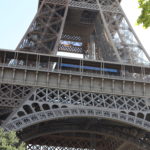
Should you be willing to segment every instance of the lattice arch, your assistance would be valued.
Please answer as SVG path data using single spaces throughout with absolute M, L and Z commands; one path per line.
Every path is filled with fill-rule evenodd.
M 141 130 L 137 128 L 131 128 L 133 127 L 128 128 L 124 126 L 114 126 L 110 125 L 110 122 L 105 123 L 101 120 L 93 119 L 89 118 L 75 117 L 77 118 L 61 120 L 49 121 L 44 123 L 40 123 L 29 127 L 22 130 L 17 134 L 20 138 L 21 140 L 26 142 L 28 145 L 29 150 L 35 150 L 36 145 L 37 146 L 41 147 L 45 146 L 51 149 L 57 149 L 58 147 L 62 147 L 59 149 L 63 150 L 67 147 L 71 150 L 73 149 L 80 148 L 81 150 L 86 148 L 87 149 L 93 149 L 114 150 L 118 150 L 119 147 L 120 149 L 121 150 L 127 149 L 136 150 L 145 150 L 149 149 L 150 144 L 146 137 L 149 136 L 142 133 L 145 133 Z M 68 135 L 67 137 L 64 135 Z M 141 144 L 141 143 L 141 142 L 145 144 Z
M 114 111 L 112 111 L 104 109 L 99 109 L 83 108 L 77 107 L 75 108 L 62 108 L 45 111 L 34 113 L 33 113 L 29 115 L 25 115 L 22 111 L 18 112 L 18 115 L 22 113 L 24 116 L 17 118 L 13 118 L 13 120 L 8 123 L 5 127 L 8 130 L 15 130 L 17 131 L 35 124 L 45 121 L 59 119 L 61 118 L 62 119 L 70 117 L 91 117 L 91 118 L 95 117 L 98 119 L 109 119 L 118 121 L 145 129 L 145 130 L 149 130 L 150 128 L 150 124 L 149 122 L 142 119 L 140 119 L 131 115 L 128 115 Z
M 132 97 L 98 93 L 91 93 L 78 91 L 74 91 L 55 89 L 39 88 L 34 90 L 33 94 L 29 95 L 20 106 L 18 110 L 8 118 L 9 121 L 5 127 L 9 130 L 19 130 L 27 127 L 34 124 L 48 120 L 69 117 L 75 117 L 79 116 L 86 117 L 93 117 L 100 118 L 111 119 L 119 121 L 148 130 L 150 129 L 150 122 L 149 118 L 150 110 L 146 98 Z

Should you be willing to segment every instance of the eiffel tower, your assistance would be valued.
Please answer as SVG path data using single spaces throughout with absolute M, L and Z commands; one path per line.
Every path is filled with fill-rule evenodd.
M 116 0 L 39 0 L 38 10 L 32 22 L 24 36 L 18 45 L 15 51 L 0 49 L 0 125 L 7 131 L 15 130 L 19 138 L 27 144 L 26 150 L 150 150 L 150 68 L 149 66 L 150 58 L 137 37 L 134 32 L 120 5 L 120 1 Z M 74 57 L 78 54 L 80 58 Z

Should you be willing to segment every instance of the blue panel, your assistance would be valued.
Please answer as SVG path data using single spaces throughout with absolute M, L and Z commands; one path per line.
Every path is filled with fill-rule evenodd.
M 61 63 L 60 66 L 63 67 L 73 68 L 84 69 L 91 70 L 100 71 L 111 72 L 116 73 L 119 71 L 117 69 L 107 68 L 91 67 L 92 66 L 82 66 L 78 65 L 68 64 Z

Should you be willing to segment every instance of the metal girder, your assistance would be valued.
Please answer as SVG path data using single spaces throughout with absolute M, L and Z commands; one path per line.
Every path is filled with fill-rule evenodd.
M 133 30 L 118 1 L 106 0 L 100 0 L 102 1 L 96 0 L 98 5 L 99 5 L 99 8 L 104 25 L 105 28 L 109 38 L 110 38 L 111 41 L 117 57 L 119 58 L 120 56 L 120 59 L 122 62 L 134 64 L 139 63 L 148 63 L 150 60 L 150 58 L 148 54 L 140 42 Z M 108 6 L 109 4 L 111 10 L 115 7 L 116 7 L 118 11 L 114 12 L 106 11 L 108 10 L 103 11 L 102 9 L 103 5 L 104 5 Z
M 115 150 L 120 148 L 126 141 L 126 146 L 130 146 L 131 150 L 136 149 L 148 150 L 149 146 L 148 134 L 145 134 L 142 130 L 135 128 L 129 127 L 125 127 L 120 124 L 121 125 L 116 125 L 109 121 L 107 122 L 104 120 L 99 120 L 88 118 L 77 117 L 75 118 L 70 118 L 63 120 L 56 120 L 34 125 L 19 132 L 17 134 L 21 140 L 25 141 L 27 143 L 32 146 L 31 150 L 38 143 L 40 147 L 44 146 L 44 145 L 48 147 L 56 147 L 54 148 L 61 147 L 62 149 L 67 148 L 67 149 L 78 148 L 83 149 L 85 148 L 90 149 Z M 87 128 L 85 128 L 88 122 L 92 122 L 94 124 L 92 124 Z M 61 141 L 60 138 L 64 138 Z M 70 139 L 68 140 L 64 140 L 68 138 Z M 32 132 L 27 132 L 30 130 Z M 48 139 L 50 138 L 51 140 Z M 53 142 L 56 141 L 58 142 Z M 102 145 L 100 144 L 103 143 Z
M 57 52 L 58 47 L 58 43 L 60 39 L 64 25 L 68 9 L 68 0 L 62 0 L 60 1 L 43 1 L 36 15 L 27 31 L 25 35 L 21 41 L 16 49 L 16 50 L 25 51 L 35 52 L 39 53 L 56 54 Z
M 149 63 L 150 58 L 147 53 L 138 39 L 125 15 L 118 1 L 116 0 L 44 0 L 40 2 L 38 11 L 32 23 L 24 37 L 18 46 L 17 50 L 31 51 L 39 53 L 47 53 L 56 55 L 58 50 L 59 51 L 83 54 L 85 59 L 91 59 L 122 62 L 126 63 L 137 64 L 142 64 Z M 80 45 L 76 39 L 78 36 L 80 39 Z M 94 37 L 92 43 L 90 36 Z M 96 45 L 93 47 L 91 47 L 90 43 Z M 65 41 L 64 43 L 61 41 Z M 94 55 L 95 57 L 91 56 Z
M 19 107 L 7 120 L 4 127 L 8 130 L 19 130 L 27 127 L 33 124 L 36 124 L 43 121 L 59 119 L 60 118 L 80 116 L 87 117 L 93 117 L 110 119 L 117 120 L 121 122 L 142 128 L 148 131 L 150 130 L 150 111 L 144 99 L 134 97 L 105 94 L 100 94 L 84 92 L 64 90 L 52 89 L 40 88 L 36 88 L 34 92 L 29 95 Z
M 0 107 L 5 107 L 14 108 L 19 106 L 19 105 L 23 100 L 30 92 L 32 88 L 31 87 L 23 86 L 16 85 L 6 84 L 0 84 Z
M 13 130 L 17 131 L 18 136 L 27 143 L 27 150 L 63 150 L 70 149 L 74 150 L 85 149 L 89 150 L 93 149 L 112 150 L 148 150 L 150 145 L 150 120 L 149 67 L 142 67 L 141 64 L 149 63 L 150 58 L 135 34 L 124 13 L 117 0 L 40 0 L 38 11 L 25 35 L 18 46 L 16 50 L 20 51 L 35 52 L 31 54 L 14 51 L 16 52 L 0 53 L 0 115 L 4 119 L 3 126 L 8 131 Z M 77 53 L 82 54 L 84 59 L 92 59 L 95 61 L 71 59 L 61 57 L 36 54 L 35 53 L 43 53 L 57 55 L 58 51 Z M 66 69 L 66 63 L 71 67 Z M 111 62 L 120 62 L 120 64 L 113 63 Z M 112 69 L 117 71 L 112 73 Z M 136 66 L 133 64 L 140 64 Z M 7 118 L 10 113 L 12 114 Z

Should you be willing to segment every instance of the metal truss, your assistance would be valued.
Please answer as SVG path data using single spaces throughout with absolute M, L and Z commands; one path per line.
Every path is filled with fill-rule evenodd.
M 58 46 L 58 42 L 60 39 L 64 25 L 65 21 L 64 23 L 67 14 L 68 6 L 68 0 L 52 0 L 46 1 L 44 0 L 41 5 L 38 11 L 29 28 L 25 35 L 21 41 L 17 48 L 17 50 L 26 51 L 31 51 L 39 53 L 48 53 L 55 54 L 55 48 L 56 50 Z
M 19 138 L 27 143 L 27 150 L 94 150 L 98 149 L 107 150 L 148 150 L 150 146 L 150 100 L 145 93 L 145 89 L 148 82 L 144 83 L 139 90 L 143 91 L 144 94 L 139 96 L 130 96 L 124 93 L 116 94 L 112 89 L 112 93 L 102 90 L 94 93 L 94 84 L 92 74 L 88 74 L 92 79 L 85 81 L 84 86 L 88 85 L 86 82 L 90 82 L 90 91 L 82 89 L 64 89 L 58 84 L 65 78 L 59 70 L 58 80 L 53 81 L 49 81 L 49 71 L 44 77 L 44 73 L 38 70 L 39 68 L 48 71 L 48 66 L 53 72 L 57 69 L 53 67 L 60 67 L 59 64 L 64 59 L 60 59 L 55 56 L 38 55 L 35 57 L 33 53 L 29 58 L 29 54 L 20 54 L 16 53 L 9 56 L 5 53 L 1 54 L 1 60 L 2 67 L 1 72 L 2 82 L 6 83 L 3 78 L 7 74 L 5 66 L 10 74 L 10 65 L 16 62 L 12 75 L 12 80 L 9 75 L 9 79 L 13 81 L 8 84 L 0 84 L 0 116 L 3 116 L 2 120 L 5 120 L 2 125 L 8 131 L 12 130 L 16 131 Z M 131 76 L 138 74 L 141 79 L 145 81 L 145 77 L 149 76 L 149 69 L 146 73 L 142 67 L 140 74 L 138 71 L 134 72 L 134 65 L 129 66 L 128 64 L 147 64 L 150 60 L 150 58 L 135 34 L 133 30 L 117 0 L 40 0 L 38 11 L 31 24 L 16 50 L 22 51 L 51 54 L 56 56 L 58 51 L 70 52 L 83 54 L 84 59 L 102 60 L 106 61 L 127 63 L 127 67 L 122 66 L 117 69 L 129 68 Z M 23 64 L 30 68 L 33 74 L 32 66 L 34 67 L 35 75 L 35 80 L 38 81 L 39 72 L 43 80 L 41 86 L 46 78 L 47 88 L 36 85 L 25 86 L 28 70 L 25 70 L 21 77 L 17 74 L 19 69 L 18 62 L 22 69 Z M 71 81 L 71 76 L 76 75 L 75 70 L 65 79 L 69 86 L 76 83 Z M 11 85 L 18 76 L 22 80 L 24 85 Z M 82 76 L 86 75 L 86 72 L 79 73 L 79 84 L 82 85 Z M 114 78 L 124 77 L 127 70 L 120 72 L 122 73 Z M 113 79 L 112 84 L 107 84 L 106 88 L 110 86 L 113 90 L 115 86 Z M 66 63 L 74 64 L 77 60 L 65 61 Z M 80 60 L 78 64 L 82 69 L 84 63 Z M 123 81 L 123 91 L 128 91 Z M 133 82 L 132 90 L 135 91 L 135 82 Z M 53 82 L 57 82 L 58 86 L 52 86 Z M 100 63 L 99 67 L 103 68 L 105 65 Z M 108 66 L 110 69 L 114 69 L 109 63 Z M 67 74 L 70 70 L 65 70 Z M 102 78 L 102 88 L 104 87 Z M 7 117 L 11 112 L 11 116 Z M 29 77 L 27 78 L 31 78 L 31 73 Z M 87 67 L 85 62 L 85 68 Z
M 70 52 L 83 54 L 84 58 L 93 59 L 99 59 L 109 61 L 117 61 L 126 63 L 137 64 L 149 63 L 150 58 L 142 45 L 135 34 L 118 1 L 116 0 L 44 0 L 40 1 L 40 5 L 37 13 L 27 32 L 18 46 L 16 50 L 31 51 L 41 53 L 55 54 L 56 55 L 58 51 Z M 62 44 L 60 40 L 78 42 L 77 39 L 82 43 L 81 46 L 66 45 Z M 83 26 L 87 27 L 90 31 L 82 29 Z M 78 22 L 75 18 L 77 14 L 78 18 Z M 91 46 L 95 43 L 95 49 Z M 77 11 L 73 8 L 78 8 L 79 10 Z M 77 21 L 73 21 L 74 18 Z M 93 35 L 93 41 L 91 38 Z M 77 32 L 76 29 L 78 25 Z M 72 14 L 72 16 L 68 15 Z
M 67 150 L 65 149 L 74 150 L 72 149 L 77 150 L 92 150 L 95 149 L 95 146 L 93 149 L 91 148 L 79 148 L 81 147 L 77 148 L 69 147 L 53 146 L 50 146 L 48 142 L 49 141 L 45 142 L 47 141 L 43 142 L 45 144 L 43 145 L 36 145 L 36 143 L 30 144 L 27 146 L 27 150 L 42 150 L 40 149 L 49 150 L 47 149 L 56 150 L 56 149 L 63 150 Z M 105 140 L 107 140 L 107 142 L 105 141 L 100 141 L 99 145 L 97 145 L 97 149 L 99 148 L 105 150 L 114 150 L 118 149 L 115 147 L 119 147 L 117 144 L 119 143 L 115 143 L 114 138 L 113 140 L 105 137 Z M 127 150 L 125 149 L 132 150 L 144 150 L 140 148 L 138 148 L 135 146 L 131 144 L 127 143 L 123 144 L 122 144 L 119 149 L 120 150 Z M 64 138 L 64 137 L 58 139 L 54 141 L 55 140 L 53 139 L 58 137 L 56 136 L 57 137 L 53 136 L 55 137 L 53 138 L 49 138 L 49 140 L 52 140 L 56 145 L 56 142 L 59 142 L 59 140 L 63 142 L 65 142 L 69 140 L 70 142 L 67 143 L 71 143 L 72 141 L 72 147 L 74 143 L 75 145 L 75 142 L 71 140 L 69 139 L 71 138 L 65 139 Z M 92 143 L 86 143 L 88 142 L 84 140 L 84 141 L 77 138 L 75 139 L 78 140 L 78 146 L 80 146 L 84 144 L 84 146 L 88 146 Z M 35 139 L 38 141 L 42 139 L 40 138 Z
M 24 99 L 30 92 L 32 88 L 31 87 L 15 85 L 5 84 L 0 84 L 0 126 L 4 120 L 12 113 L 14 108 L 17 108 Z
M 69 6 L 75 8 L 85 9 L 94 10 L 99 10 L 99 8 L 97 4 L 96 0 L 69 0 Z M 109 5 L 112 4 L 114 1 L 113 0 L 109 2 L 104 1 L 100 0 L 98 1 L 103 5 L 102 9 L 103 11 L 116 12 L 121 12 L 119 8 L 118 10 L 118 6 L 115 5 L 111 6 Z M 53 0 L 46 0 L 50 2 Z
M 95 149 L 94 144 L 93 142 L 93 146 L 90 145 L 92 145 L 91 141 L 93 141 L 89 138 L 90 139 L 86 139 L 75 137 L 74 138 L 74 139 L 69 137 L 59 136 L 55 136 L 55 135 L 51 137 L 46 136 L 32 140 L 31 143 L 33 144 L 28 144 L 27 146 L 27 150 L 42 150 L 40 149 L 49 150 L 47 149 L 56 150 L 56 149 L 63 150 L 67 150 L 65 149 L 74 150 L 91 150 Z M 116 150 L 120 145 L 123 147 L 119 149 L 124 150 L 127 148 L 130 148 L 130 150 L 142 150 L 141 148 L 137 148 L 136 146 L 129 143 L 122 144 L 119 144 L 124 142 L 120 142 L 120 140 L 116 138 L 113 138 L 115 139 L 105 136 L 103 136 L 104 140 L 101 139 L 102 137 L 97 140 L 95 140 L 96 145 L 96 149 L 111 150 Z M 63 146 L 66 145 L 65 144 L 69 146 L 67 147 Z M 55 146 L 56 145 L 60 145 L 59 146 Z M 55 145 L 54 146 L 50 146 L 53 145 Z M 40 142 L 41 144 L 39 144 Z M 41 142 L 42 140 L 42 143 Z
M 90 147 L 91 143 L 92 142 L 88 140 L 90 139 L 83 139 L 75 137 L 74 139 L 70 139 L 70 137 L 56 136 L 54 136 L 50 138 L 46 136 L 45 139 L 45 141 L 42 146 L 40 145 L 36 145 L 36 143 L 39 143 L 40 140 L 44 141 L 43 140 L 42 138 L 35 139 L 38 141 L 36 142 L 34 140 L 33 144 L 29 144 L 27 147 L 28 150 L 38 150 L 38 149 L 40 150 L 41 148 L 45 149 L 49 149 L 56 150 L 56 149 L 63 150 L 68 149 L 73 150 L 71 149 L 80 150 L 85 149 L 90 150 L 94 149 L 94 147 L 88 148 L 86 147 Z M 120 140 L 118 143 L 117 139 L 113 139 L 112 141 L 112 139 L 107 137 L 107 139 L 105 136 L 105 140 L 101 141 L 103 140 L 98 140 L 95 142 L 99 142 L 99 145 L 97 145 L 97 148 L 103 148 L 103 150 L 109 150 L 107 149 L 111 150 L 117 148 L 120 143 L 119 144 Z M 54 144 L 52 145 L 57 145 L 58 142 L 59 144 L 59 146 L 49 146 L 47 145 Z M 64 147 L 64 143 L 67 143 L 68 145 L 68 147 Z M 107 143 L 109 144 L 105 145 L 105 144 L 107 140 Z M 75 145 L 78 147 L 74 148 L 72 147 L 75 147 Z M 48 142 L 49 140 L 50 142 L 50 143 Z M 47 137 L 47 141 L 46 139 Z M 103 146 L 104 144 L 105 146 Z M 85 148 L 82 148 L 83 147 Z
M 91 146 L 91 140 L 90 138 L 72 137 L 73 138 L 62 136 L 55 135 L 51 137 L 47 136 L 39 138 L 35 139 L 30 142 L 33 144 L 28 144 L 27 149 L 30 150 L 37 150 L 42 148 L 44 149 L 48 149 L 48 148 L 53 150 L 57 149 L 61 150 L 68 149 L 72 150 L 73 149 L 77 150 L 84 149 L 93 149 L 95 148 Z M 113 149 L 117 148 L 120 143 L 121 142 L 116 139 L 111 139 L 113 138 L 103 136 L 104 139 L 105 137 L 105 140 L 100 139 L 102 138 L 102 137 L 94 141 L 100 144 L 97 144 L 97 148 L 103 148 L 103 150 Z M 107 140 L 107 143 L 109 144 L 105 145 L 105 144 Z M 67 147 L 64 146 L 67 144 Z M 54 146 L 49 146 L 49 145 L 53 145 Z M 42 141 L 43 142 L 41 143 L 40 141 Z M 41 147 L 41 144 L 43 145 Z M 36 145 L 39 144 L 40 144 L 40 145 Z M 103 146 L 104 144 L 105 146 Z
M 8 122 L 5 126 L 7 130 L 19 130 L 27 127 L 33 124 L 48 120 L 50 120 L 67 117 L 73 117 L 78 116 L 103 118 L 116 120 L 142 128 L 149 131 L 150 129 L 150 111 L 149 106 L 147 103 L 147 99 L 138 97 L 121 96 L 117 95 L 92 93 L 85 92 L 73 91 L 54 89 L 38 88 L 25 99 L 23 104 L 20 105 L 17 111 L 8 118 Z
M 72 0 L 70 3 L 71 6 L 74 7 L 89 9 L 94 10 L 99 10 L 101 17 L 103 26 L 104 24 L 105 32 L 106 32 L 109 39 L 112 47 L 114 51 L 114 60 L 111 55 L 111 59 L 107 58 L 104 57 L 105 60 L 108 60 L 113 61 L 117 59 L 122 62 L 135 64 L 138 63 L 146 63 L 150 60 L 149 56 L 140 42 L 134 32 L 131 26 L 122 9 L 118 1 L 116 0 Z M 106 49 L 102 50 L 105 51 Z
M 135 128 L 129 128 L 127 127 L 110 125 L 110 121 L 109 123 L 103 122 L 103 120 L 99 120 L 87 118 L 75 118 L 71 119 L 70 117 L 70 119 L 50 121 L 43 124 L 44 123 L 34 125 L 29 127 L 29 128 L 24 129 L 17 134 L 21 140 L 25 141 L 28 145 L 28 148 L 32 150 L 34 147 L 41 148 L 45 146 L 45 147 L 55 149 L 59 148 L 62 149 L 92 149 L 113 150 L 124 150 L 128 149 L 135 150 L 148 150 L 149 148 L 149 143 L 150 145 L 148 138 L 149 135 L 144 133 L 142 130 Z M 30 130 L 32 132 L 27 132 Z
M 99 9 L 104 26 L 107 34 L 115 53 L 115 55 L 117 58 L 119 60 L 126 63 L 136 64 L 137 63 L 146 63 L 150 60 L 148 55 L 147 53 L 138 39 L 134 32 L 125 15 L 118 1 L 107 0 L 100 0 L 102 1 L 96 0 L 99 7 Z M 104 5 L 109 6 L 109 9 L 112 10 L 118 10 L 116 11 L 112 12 L 105 10 L 102 9 Z
M 30 87 L 20 86 L 16 85 L 4 84 L 0 84 L 0 107 L 8 107 L 12 108 L 20 106 L 19 105 L 23 100 L 30 92 L 32 88 Z
M 84 143 L 84 146 L 89 146 L 91 143 L 84 140 L 84 141 L 77 138 L 75 139 L 78 140 L 78 144 L 79 148 L 68 147 L 54 146 L 47 146 L 49 145 L 48 140 L 49 140 L 51 140 L 55 145 L 58 142 L 64 142 L 71 141 L 67 143 L 69 143 L 69 145 L 72 141 L 72 147 L 74 143 L 75 145 L 75 142 L 71 140 L 70 139 L 70 138 L 63 139 L 65 138 L 63 137 L 56 140 L 53 139 L 58 137 L 57 136 L 55 137 L 54 135 L 54 138 L 48 138 L 48 139 L 47 141 L 45 138 L 45 141 L 43 145 L 38 145 L 35 143 L 27 145 L 27 150 L 42 150 L 40 149 L 49 150 L 47 149 L 55 150 L 59 149 L 60 150 L 67 150 L 65 149 L 74 150 L 92 150 L 95 148 L 91 149 L 93 148 L 80 148 L 80 145 L 81 147 Z M 115 146 L 118 147 L 119 147 L 115 142 L 117 141 L 109 140 L 111 139 L 105 137 L 105 140 L 107 140 L 107 142 L 105 141 L 100 141 L 99 145 L 96 147 L 102 149 L 103 147 L 103 150 L 115 150 Z M 128 143 L 123 145 L 121 150 L 126 150 L 126 148 L 130 148 L 127 150 L 143 150 L 139 148 L 136 148 L 138 147 L 132 145 Z M 36 139 L 37 140 L 37 142 L 42 139 L 40 138 Z

